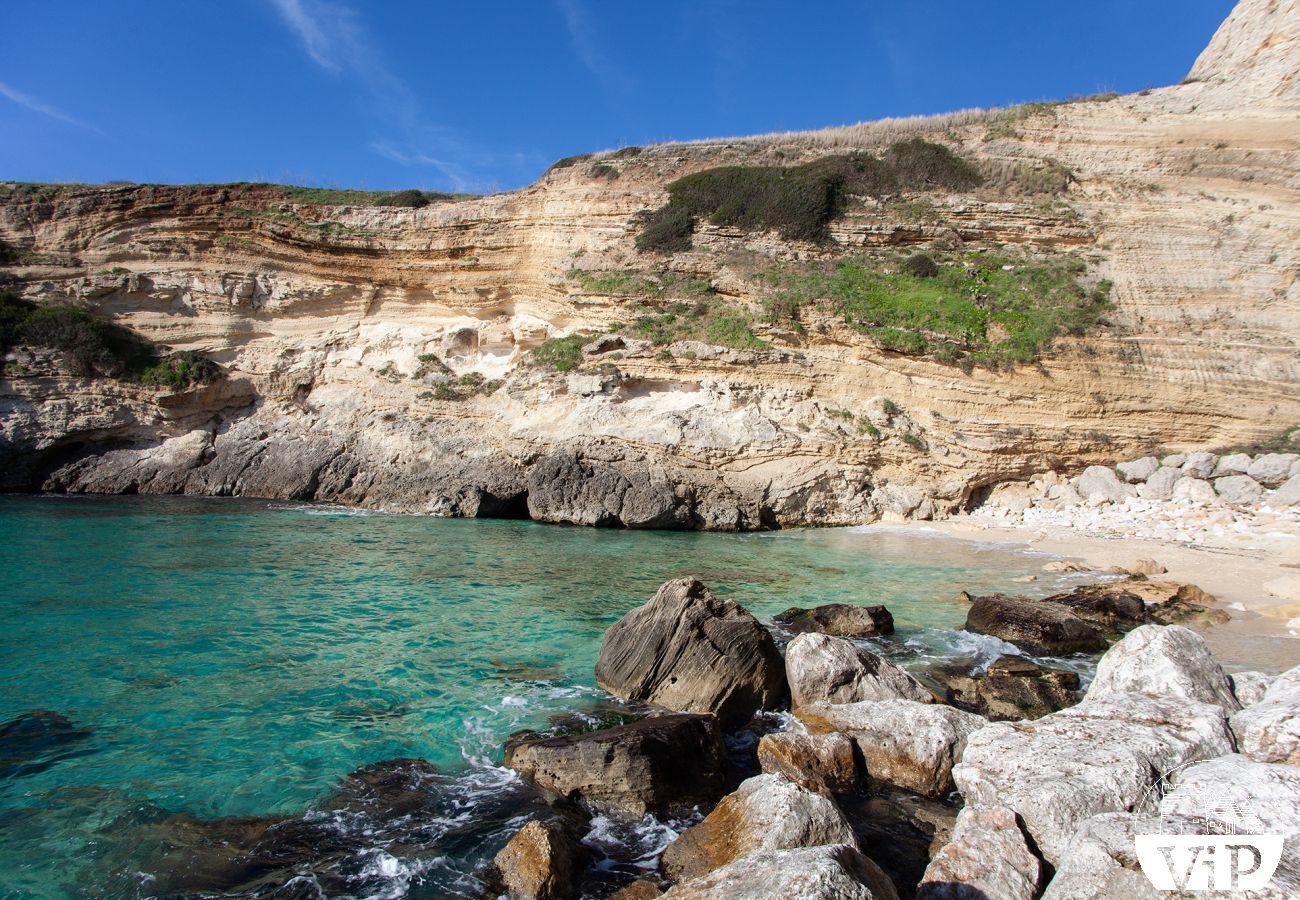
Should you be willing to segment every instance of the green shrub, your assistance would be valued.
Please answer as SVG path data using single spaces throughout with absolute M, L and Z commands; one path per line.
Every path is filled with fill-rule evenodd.
M 585 154 L 580 154 L 559 159 L 548 168 L 547 173 L 571 167 L 579 163 L 592 158 L 592 154 L 589 153 Z
M 642 152 L 642 148 L 638 146 L 628 146 L 619 149 L 610 154 L 610 157 L 616 159 L 623 159 L 637 156 Z
M 413 189 L 399 191 L 378 200 L 376 205 L 398 207 L 421 208 L 429 204 L 430 200 L 422 191 Z
M 599 179 L 614 180 L 618 178 L 620 174 L 619 170 L 615 167 L 606 163 L 598 162 L 591 166 L 589 173 L 591 177 Z
M 62 304 L 35 307 L 17 327 L 18 343 L 59 351 L 71 369 L 79 374 L 117 376 L 141 372 L 151 364 L 153 355 L 151 346 L 141 338 L 121 327 L 97 319 L 78 307 Z
M 179 389 L 183 389 L 195 384 L 210 384 L 221 376 L 220 370 L 214 362 L 197 351 L 177 351 L 169 354 L 156 363 L 144 369 L 140 376 L 141 382 L 148 385 L 163 386 Z
M 13 247 L 3 240 L 0 240 L 0 266 L 10 266 L 17 265 L 20 261 L 20 255 Z
M 695 217 L 689 208 L 671 202 L 660 209 L 646 212 L 640 216 L 641 229 L 636 240 L 637 250 L 667 254 L 690 250 L 692 246 L 692 237 L 695 227 Z
M 669 253 L 688 249 L 697 219 L 749 230 L 776 230 L 787 240 L 825 241 L 829 236 L 828 225 L 841 215 L 851 195 L 880 196 L 900 191 L 933 189 L 966 190 L 979 185 L 983 179 L 975 168 L 946 147 L 918 139 L 893 144 L 881 158 L 860 152 L 830 156 L 797 166 L 723 166 L 698 171 L 668 184 L 669 204 L 643 216 L 638 249 Z
M 839 262 L 836 266 L 766 273 L 765 280 L 777 288 L 765 301 L 769 313 L 794 319 L 805 304 L 827 303 L 847 324 L 879 340 L 886 348 L 907 353 L 933 353 L 944 361 L 961 364 L 966 359 L 993 368 L 1036 360 L 1058 336 L 1079 336 L 1104 323 L 1103 315 L 1109 306 L 1109 283 L 1102 281 L 1088 291 L 1079 283 L 1087 268 L 1081 259 L 1063 256 L 1017 257 L 975 253 L 948 256 L 932 278 L 913 275 L 906 260 L 891 265 L 888 257 Z
M 916 450 L 923 450 L 927 449 L 927 445 L 923 438 L 914 432 L 906 431 L 900 435 L 900 439 L 906 444 Z
M 571 335 L 564 337 L 552 338 L 529 351 L 528 360 L 530 365 L 551 368 L 562 373 L 577 369 L 582 360 L 582 346 L 595 338 L 589 336 Z
M 886 416 L 892 419 L 902 414 L 903 410 L 890 398 L 884 398 L 882 402 L 882 409 Z
M 925 254 L 915 254 L 905 259 L 901 268 L 904 273 L 917 278 L 935 278 L 939 273 L 939 267 L 931 257 Z
M 885 159 L 893 167 L 898 181 L 905 189 L 920 190 L 937 187 L 953 191 L 963 191 L 979 186 L 984 179 L 972 164 L 958 156 L 945 146 L 918 138 L 895 143 L 886 152 Z
M 859 424 L 858 432 L 867 434 L 873 438 L 879 438 L 881 433 L 878 427 L 869 421 L 864 419 Z

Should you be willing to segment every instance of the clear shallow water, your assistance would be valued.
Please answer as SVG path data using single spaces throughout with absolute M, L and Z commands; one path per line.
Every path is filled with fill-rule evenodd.
M 591 672 L 604 629 L 670 577 L 693 573 L 764 620 L 787 607 L 833 602 L 886 603 L 899 632 L 879 646 L 906 666 L 951 657 L 988 659 L 1006 645 L 953 632 L 965 618 L 956 591 L 1053 590 L 1059 581 L 1014 584 L 1015 577 L 1040 572 L 1043 558 L 991 546 L 885 530 L 847 529 L 732 535 L 567 529 L 522 522 L 369 515 L 327 508 L 216 499 L 0 498 L 0 645 L 5 671 L 0 724 L 36 710 L 52 710 L 86 731 L 24 764 L 0 769 L 0 896 L 149 895 L 154 857 L 144 829 L 170 813 L 202 818 L 300 813 L 320 807 L 346 774 L 366 764 L 402 757 L 422 758 L 453 777 L 441 786 L 449 797 L 415 848 L 371 822 L 368 848 L 348 863 L 356 895 L 439 896 L 469 886 L 473 862 L 494 852 L 527 811 L 509 801 L 523 789 L 496 764 L 503 738 L 518 728 L 545 726 L 548 716 L 600 700 Z

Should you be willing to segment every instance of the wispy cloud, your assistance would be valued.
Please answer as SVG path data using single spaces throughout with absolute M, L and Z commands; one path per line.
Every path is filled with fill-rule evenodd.
M 67 114 L 56 108 L 14 88 L 6 83 L 0 82 L 0 94 L 13 102 L 30 110 L 62 122 L 103 135 L 103 131 L 95 126 Z
M 359 89 L 364 96 L 364 111 L 375 119 L 379 133 L 367 143 L 367 150 L 401 165 L 433 169 L 453 191 L 480 191 L 496 185 L 496 179 L 482 174 L 483 168 L 492 166 L 497 156 L 471 144 L 450 128 L 427 121 L 416 93 L 390 68 L 377 41 L 356 9 L 335 0 L 268 0 L 311 58 L 324 71 Z
M 616 94 L 626 94 L 634 85 L 629 75 L 610 61 L 601 48 L 601 43 L 587 10 L 580 0 L 557 0 L 576 57 L 607 89 Z

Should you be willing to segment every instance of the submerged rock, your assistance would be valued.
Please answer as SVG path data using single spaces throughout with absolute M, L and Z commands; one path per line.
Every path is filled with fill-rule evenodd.
M 1096 628 L 1062 605 L 995 594 L 974 598 L 968 611 L 965 630 L 993 636 L 1014 643 L 1033 653 L 1055 655 L 1077 652 L 1095 652 L 1106 649 L 1107 642 Z
M 987 724 L 980 716 L 942 705 L 918 703 L 910 700 L 887 700 L 843 704 L 817 703 L 798 708 L 796 714 L 812 734 L 844 733 L 853 740 L 864 760 L 871 778 L 931 797 L 944 796 L 953 789 L 952 767 L 961 758 L 968 737 Z
M 992 662 L 984 675 L 948 677 L 947 682 L 947 700 L 952 705 L 981 715 L 993 721 L 1035 719 L 1075 704 L 1078 700 L 1079 676 L 1070 670 L 1045 667 L 1023 657 L 1005 655 Z
M 744 781 L 735 792 L 726 796 L 702 821 L 688 829 L 664 850 L 661 861 L 662 872 L 675 882 L 697 878 L 755 852 L 840 844 L 857 847 L 857 839 L 845 818 L 832 800 L 797 785 L 780 775 L 760 775 Z
M 843 734 L 806 735 L 788 731 L 765 735 L 760 739 L 757 750 L 760 767 L 764 773 L 783 775 L 800 786 L 820 793 L 835 794 L 853 790 L 863 776 L 856 758 L 852 741 Z
M 715 717 L 706 714 L 666 714 L 611 728 L 578 735 L 542 738 L 528 731 L 512 736 L 506 743 L 505 764 L 530 778 L 538 787 L 549 794 L 581 801 L 596 808 L 611 806 L 636 814 L 687 815 L 697 805 L 713 802 L 724 793 L 723 769 L 726 752 Z
M 1069 592 L 1053 595 L 1040 602 L 1061 604 L 1081 618 L 1113 629 L 1128 627 L 1149 621 L 1143 598 L 1121 586 L 1103 583 L 1078 587 Z
M 666 582 L 648 603 L 629 612 L 605 633 L 596 665 L 596 683 L 616 696 L 684 712 L 714 713 L 726 728 L 746 722 L 757 710 L 778 708 L 787 698 L 784 662 L 769 633 L 754 617 L 736 603 L 716 597 L 703 583 L 691 577 Z
M 1138 628 L 1114 645 L 1099 661 L 1095 677 L 1087 692 L 1086 700 L 1096 700 L 1116 693 L 1141 692 L 1166 700 L 1175 698 L 1219 705 L 1232 713 L 1240 708 L 1227 675 L 1215 660 L 1203 638 L 1188 629 L 1178 626 L 1145 625 Z
M 836 636 L 857 638 L 894 633 L 893 615 L 882 605 L 865 606 L 837 603 L 824 605 L 809 609 L 792 607 L 773 617 L 774 623 L 795 632 L 816 632 Z
M 81 754 L 75 747 L 93 734 L 91 729 L 78 726 L 64 715 L 48 710 L 32 710 L 0 726 L 0 778 L 5 779 L 33 774 L 46 770 L 60 761 Z
M 959 815 L 949 843 L 939 851 L 929 865 L 917 890 L 917 900 L 982 900 L 987 897 L 1002 900 L 1033 900 L 1037 895 L 1042 873 L 1039 859 L 1030 851 L 1014 811 L 1000 806 L 984 807 L 967 805 Z
M 523 900 L 561 900 L 575 895 L 575 883 L 585 856 L 584 848 L 558 825 L 534 819 L 526 823 L 495 856 L 493 863 L 505 893 L 508 897 Z
M 787 645 L 785 665 L 793 706 L 798 707 L 818 702 L 847 703 L 871 700 L 907 699 L 925 703 L 934 701 L 933 694 L 906 671 L 876 655 L 844 639 L 816 633 L 804 633 L 795 638 Z
M 701 877 L 677 885 L 663 896 L 672 900 L 851 900 L 897 900 L 897 892 L 887 876 L 870 860 L 852 845 L 838 845 L 754 853 Z

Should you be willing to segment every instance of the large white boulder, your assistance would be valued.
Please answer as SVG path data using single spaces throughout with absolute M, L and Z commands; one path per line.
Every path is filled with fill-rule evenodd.
M 1259 483 L 1269 487 L 1280 485 L 1290 477 L 1290 470 L 1293 464 L 1300 460 L 1300 454 L 1290 453 L 1271 453 L 1257 456 L 1246 472 Z
M 1132 483 L 1144 482 L 1157 471 L 1160 465 L 1158 460 L 1153 456 L 1149 456 L 1129 462 L 1117 463 L 1116 468 L 1125 481 Z
M 1241 752 L 1255 761 L 1273 763 L 1285 763 L 1300 767 L 1300 667 L 1296 667 L 1273 680 L 1260 701 L 1232 715 L 1231 726 Z
M 1249 454 L 1239 453 L 1225 455 L 1220 458 L 1212 476 L 1216 478 L 1233 475 L 1246 475 L 1253 458 Z
M 1181 468 L 1185 476 L 1197 479 L 1207 479 L 1212 475 L 1218 463 L 1218 459 L 1215 454 L 1202 451 L 1188 453 Z
M 699 878 L 678 884 L 662 896 L 667 900 L 814 900 L 897 900 L 897 893 L 892 883 L 879 867 L 850 844 L 761 852 L 749 855 Z
M 1103 466 L 1088 466 L 1080 476 L 1072 482 L 1079 494 L 1086 501 L 1094 503 L 1101 502 L 1121 502 L 1128 498 L 1137 496 L 1137 489 L 1121 481 L 1113 469 Z
M 870 777 L 926 796 L 941 797 L 953 790 L 952 767 L 962 756 L 968 737 L 987 723 L 982 717 L 943 705 L 919 703 L 911 700 L 885 700 L 843 704 L 817 703 L 796 709 L 796 714 L 812 734 L 845 733 L 853 740 L 864 760 Z
M 1248 506 L 1260 501 L 1263 496 L 1263 490 L 1257 481 L 1245 475 L 1231 475 L 1215 479 L 1213 486 L 1216 493 L 1223 501 L 1236 506 Z
M 1175 485 L 1182 477 L 1182 471 L 1178 468 L 1164 466 L 1151 475 L 1144 484 L 1139 487 L 1139 496 L 1143 499 L 1154 501 L 1166 501 L 1171 499 Z
M 1043 895 L 1043 900 L 1159 900 L 1161 895 L 1140 868 L 1135 851 L 1135 837 L 1139 834 L 1158 833 L 1160 822 L 1157 816 L 1119 812 L 1096 815 L 1084 820 L 1071 840 L 1067 851 Z
M 1268 689 L 1276 678 L 1263 672 L 1253 671 L 1233 673 L 1229 675 L 1234 695 L 1243 708 L 1258 703 L 1263 700 Z
M 949 842 L 932 859 L 917 890 L 917 900 L 960 900 L 983 897 L 1005 900 L 1034 900 L 1042 873 L 1039 860 L 1029 849 L 1014 812 L 1002 806 L 987 807 L 967 805 L 959 814 Z
M 1234 750 L 1224 706 L 1181 699 L 1171 701 L 1140 693 L 1118 693 L 1093 699 L 1029 723 L 993 723 L 969 736 L 960 763 L 953 768 L 952 775 L 967 804 L 1004 805 L 1019 814 L 1043 857 L 1055 866 L 1064 856 L 1073 833 L 1085 819 L 1104 812 L 1125 811 L 1142 806 L 1158 776 L 1186 762 L 1214 758 Z
M 765 774 L 747 779 L 732 793 L 723 798 L 709 815 L 683 833 L 665 849 L 661 861 L 663 872 L 674 881 L 684 881 L 699 877 L 755 852 L 840 844 L 859 846 L 853 830 L 835 803 L 827 797 L 800 787 L 781 775 Z
M 1190 477 L 1183 477 L 1174 484 L 1171 499 L 1177 502 L 1201 505 L 1209 505 L 1215 503 L 1217 496 L 1210 482 L 1201 479 Z
M 1300 473 L 1292 476 L 1264 498 L 1265 505 L 1277 508 L 1282 508 L 1300 505 Z
M 1204 639 L 1196 633 L 1181 626 L 1144 625 L 1135 629 L 1110 648 L 1099 661 L 1095 677 L 1085 696 L 1085 702 L 1119 693 L 1138 692 L 1164 699 L 1175 698 L 1220 705 L 1232 713 L 1240 708 L 1229 678 L 1213 657 Z
M 818 702 L 849 703 L 872 700 L 905 699 L 926 703 L 934 701 L 933 693 L 903 669 L 845 639 L 818 633 L 805 633 L 797 636 L 787 645 L 785 667 L 793 706 L 797 708 Z

